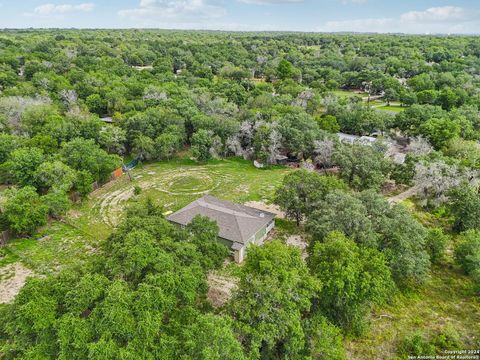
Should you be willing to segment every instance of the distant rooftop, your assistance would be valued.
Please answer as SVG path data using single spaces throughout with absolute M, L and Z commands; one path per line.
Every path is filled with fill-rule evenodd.
M 195 201 L 194 201 L 182 209 L 167 217 L 169 221 L 182 225 L 187 225 L 197 215 L 205 216 L 217 222 L 219 229 L 219 236 L 224 239 L 229 240 L 235 243 L 246 244 L 248 240 L 267 224 L 275 218 L 275 214 L 219 199 L 209 195 L 207 195 Z

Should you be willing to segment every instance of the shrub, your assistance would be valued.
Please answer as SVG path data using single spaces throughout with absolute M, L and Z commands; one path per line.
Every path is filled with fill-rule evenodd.
M 463 233 L 460 242 L 455 249 L 455 258 L 457 262 L 461 267 L 463 271 L 467 274 L 471 274 L 472 273 L 480 268 L 480 231 L 470 230 Z
M 142 190 L 140 186 L 136 185 L 134 187 L 134 195 L 137 196 L 142 192 Z
M 446 247 L 448 242 L 449 238 L 448 236 L 444 234 L 442 230 L 438 228 L 434 228 L 429 230 L 426 239 L 426 248 L 430 256 L 430 261 L 435 264 L 440 262 L 444 259 Z
M 420 356 L 435 355 L 436 351 L 434 346 L 427 341 L 422 333 L 416 331 L 416 333 L 409 335 L 402 340 L 397 349 L 397 354 L 403 357 L 412 356 Z

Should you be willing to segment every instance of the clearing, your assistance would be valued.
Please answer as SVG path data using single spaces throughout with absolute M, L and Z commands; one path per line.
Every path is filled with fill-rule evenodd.
M 207 193 L 232 201 L 243 203 L 251 201 L 261 204 L 271 203 L 275 189 L 291 169 L 284 167 L 274 167 L 270 169 L 256 169 L 251 162 L 239 159 L 213 160 L 206 164 L 200 165 L 189 159 L 182 158 L 165 162 L 151 163 L 136 167 L 131 173 L 134 180 L 130 182 L 127 175 L 107 184 L 91 194 L 88 201 L 74 207 L 67 215 L 63 221 L 53 221 L 32 237 L 25 239 L 14 239 L 5 247 L 0 250 L 0 268 L 13 263 L 18 263 L 40 275 L 58 271 L 62 266 L 86 259 L 96 248 L 99 241 L 109 236 L 115 226 L 121 219 L 125 207 L 129 204 L 149 197 L 157 204 L 163 206 L 164 211 L 175 211 Z M 134 186 L 139 186 L 142 190 L 141 194 L 134 195 Z

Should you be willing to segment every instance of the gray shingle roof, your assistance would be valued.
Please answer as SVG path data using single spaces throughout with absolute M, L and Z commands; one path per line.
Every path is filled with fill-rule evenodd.
M 169 221 L 182 225 L 187 225 L 195 216 L 200 215 L 208 217 L 217 222 L 219 229 L 219 236 L 232 242 L 244 244 L 255 234 L 272 220 L 275 218 L 275 214 L 219 199 L 209 195 L 206 195 L 167 217 Z

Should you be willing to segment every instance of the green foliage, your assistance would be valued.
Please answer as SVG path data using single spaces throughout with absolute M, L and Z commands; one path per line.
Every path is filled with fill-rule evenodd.
M 61 191 L 53 191 L 43 196 L 42 199 L 43 204 L 48 207 L 48 212 L 51 217 L 56 218 L 60 218 L 61 216 L 66 214 L 70 207 L 71 203 L 67 194 Z
M 326 318 L 319 314 L 316 314 L 311 318 L 304 320 L 305 335 L 308 342 L 309 349 L 307 349 L 307 354 L 314 359 L 323 359 L 342 360 L 346 358 L 345 351 L 343 345 L 343 338 L 340 329 L 335 326 L 326 320 Z
M 453 190 L 451 194 L 451 212 L 455 220 L 454 225 L 454 229 L 459 232 L 474 229 L 480 229 L 480 195 L 476 189 L 467 185 L 463 185 Z
M 426 244 L 427 252 L 428 250 L 430 256 L 430 260 L 432 264 L 437 264 L 441 262 L 445 257 L 446 253 L 446 249 L 449 241 L 449 236 L 445 234 L 442 229 L 438 228 L 429 229 L 425 240 Z
M 472 274 L 480 268 L 480 232 L 475 230 L 469 230 L 469 231 L 462 233 L 458 244 L 455 249 L 455 258 L 457 262 L 461 267 L 463 271 L 467 274 Z
M 30 280 L 23 289 L 12 305 L 7 308 L 0 321 L 1 334 L 9 339 L 2 349 L 7 359 L 23 357 L 83 359 L 87 357 L 102 358 L 154 358 L 160 354 L 164 359 L 192 358 L 205 359 L 244 359 L 242 349 L 233 332 L 231 319 L 203 312 L 202 300 L 206 294 L 206 268 L 202 267 L 203 254 L 197 247 L 202 241 L 195 238 L 195 234 L 180 230 L 166 221 L 154 207 L 142 207 L 133 212 L 92 258 L 92 262 L 79 268 L 65 269 L 58 274 Z
M 393 278 L 399 286 L 415 286 L 423 283 L 427 280 L 430 266 L 429 256 L 425 248 L 426 230 L 411 215 L 403 206 L 392 206 L 381 196 L 372 191 L 363 192 L 354 196 L 338 191 L 330 194 L 316 208 L 308 217 L 306 226 L 308 232 L 313 235 L 314 240 L 310 245 L 310 252 L 318 241 L 323 241 L 328 234 L 333 231 L 340 231 L 359 244 L 378 249 L 384 253 L 391 270 Z
M 44 204 L 42 200 L 33 187 L 27 186 L 20 189 L 11 188 L 5 191 L 6 200 L 2 205 L 2 211 L 0 214 L 3 220 L 11 230 L 18 234 L 27 235 L 33 234 L 38 227 L 47 223 L 47 215 L 49 210 L 48 206 Z
M 317 123 L 320 129 L 324 130 L 330 133 L 336 133 L 340 131 L 340 126 L 337 121 L 336 117 L 332 115 L 328 115 L 316 118 Z
M 212 156 L 210 150 L 213 144 L 213 134 L 209 131 L 203 129 L 199 129 L 196 133 L 193 134 L 191 142 L 192 142 L 192 152 L 194 156 L 197 160 L 201 162 L 205 162 L 209 160 Z
M 154 154 L 154 141 L 147 136 L 141 135 L 135 138 L 133 142 L 132 155 L 136 158 L 142 160 L 148 160 L 152 158 Z
M 217 224 L 206 217 L 197 216 L 186 226 L 185 230 L 190 234 L 191 240 L 196 246 L 199 251 L 202 255 L 201 263 L 203 268 L 212 269 L 220 267 L 225 259 L 229 254 L 229 248 L 218 241 L 218 236 L 219 230 Z
M 287 217 L 295 220 L 298 226 L 303 218 L 308 214 L 331 192 L 338 189 L 346 189 L 345 184 L 336 178 L 329 176 L 320 176 L 319 174 L 305 170 L 300 170 L 287 175 L 283 180 L 282 185 L 276 190 L 276 194 L 274 202 L 285 212 Z
M 13 182 L 21 186 L 35 186 L 35 172 L 37 168 L 44 160 L 44 156 L 43 151 L 37 148 L 21 148 L 13 151 L 10 155 L 7 162 L 4 165 L 8 172 Z
M 362 248 L 339 232 L 330 232 L 322 242 L 316 242 L 308 260 L 311 271 L 322 283 L 323 287 L 318 300 L 318 309 L 333 322 L 348 332 L 358 335 L 364 331 L 366 316 L 371 306 L 375 304 L 382 304 L 390 297 L 395 286 L 392 280 L 391 275 L 384 256 L 375 249 Z
M 142 188 L 140 186 L 136 185 L 134 187 L 134 195 L 137 196 L 141 194 L 142 190 Z
M 384 159 L 384 155 L 371 147 L 360 145 L 344 145 L 337 148 L 332 156 L 334 163 L 340 167 L 340 172 L 341 178 L 345 181 L 352 187 L 357 190 L 374 189 L 379 189 L 385 180 L 386 176 L 390 169 L 390 163 Z
M 91 140 L 86 140 L 81 138 L 77 138 L 62 145 L 61 155 L 64 162 L 73 169 L 80 171 L 87 171 L 95 181 L 106 181 L 110 176 L 111 172 L 121 164 L 121 161 L 119 157 L 115 155 L 109 155 Z
M 433 345 L 427 341 L 422 333 L 417 332 L 404 338 L 399 345 L 397 349 L 397 354 L 404 357 L 411 356 L 434 356 L 436 353 L 434 345 Z
M 419 129 L 420 133 L 424 135 L 436 149 L 440 149 L 446 145 L 450 140 L 460 135 L 461 128 L 459 124 L 449 119 L 443 118 L 440 119 L 432 118 L 422 124 Z
M 250 358 L 298 358 L 308 346 L 305 337 L 305 332 L 302 327 L 302 315 L 311 309 L 311 299 L 320 289 L 320 283 L 310 275 L 297 249 L 284 245 L 277 241 L 266 243 L 263 247 L 250 246 L 248 250 L 248 256 L 243 269 L 238 290 L 230 304 L 230 312 L 235 321 L 235 326 L 241 338 L 245 349 Z
M 48 161 L 44 162 L 38 166 L 35 172 L 35 183 L 38 189 L 43 192 L 46 192 L 50 190 L 68 192 L 73 186 L 76 180 L 76 172 L 59 160 L 55 160 L 51 162 Z

